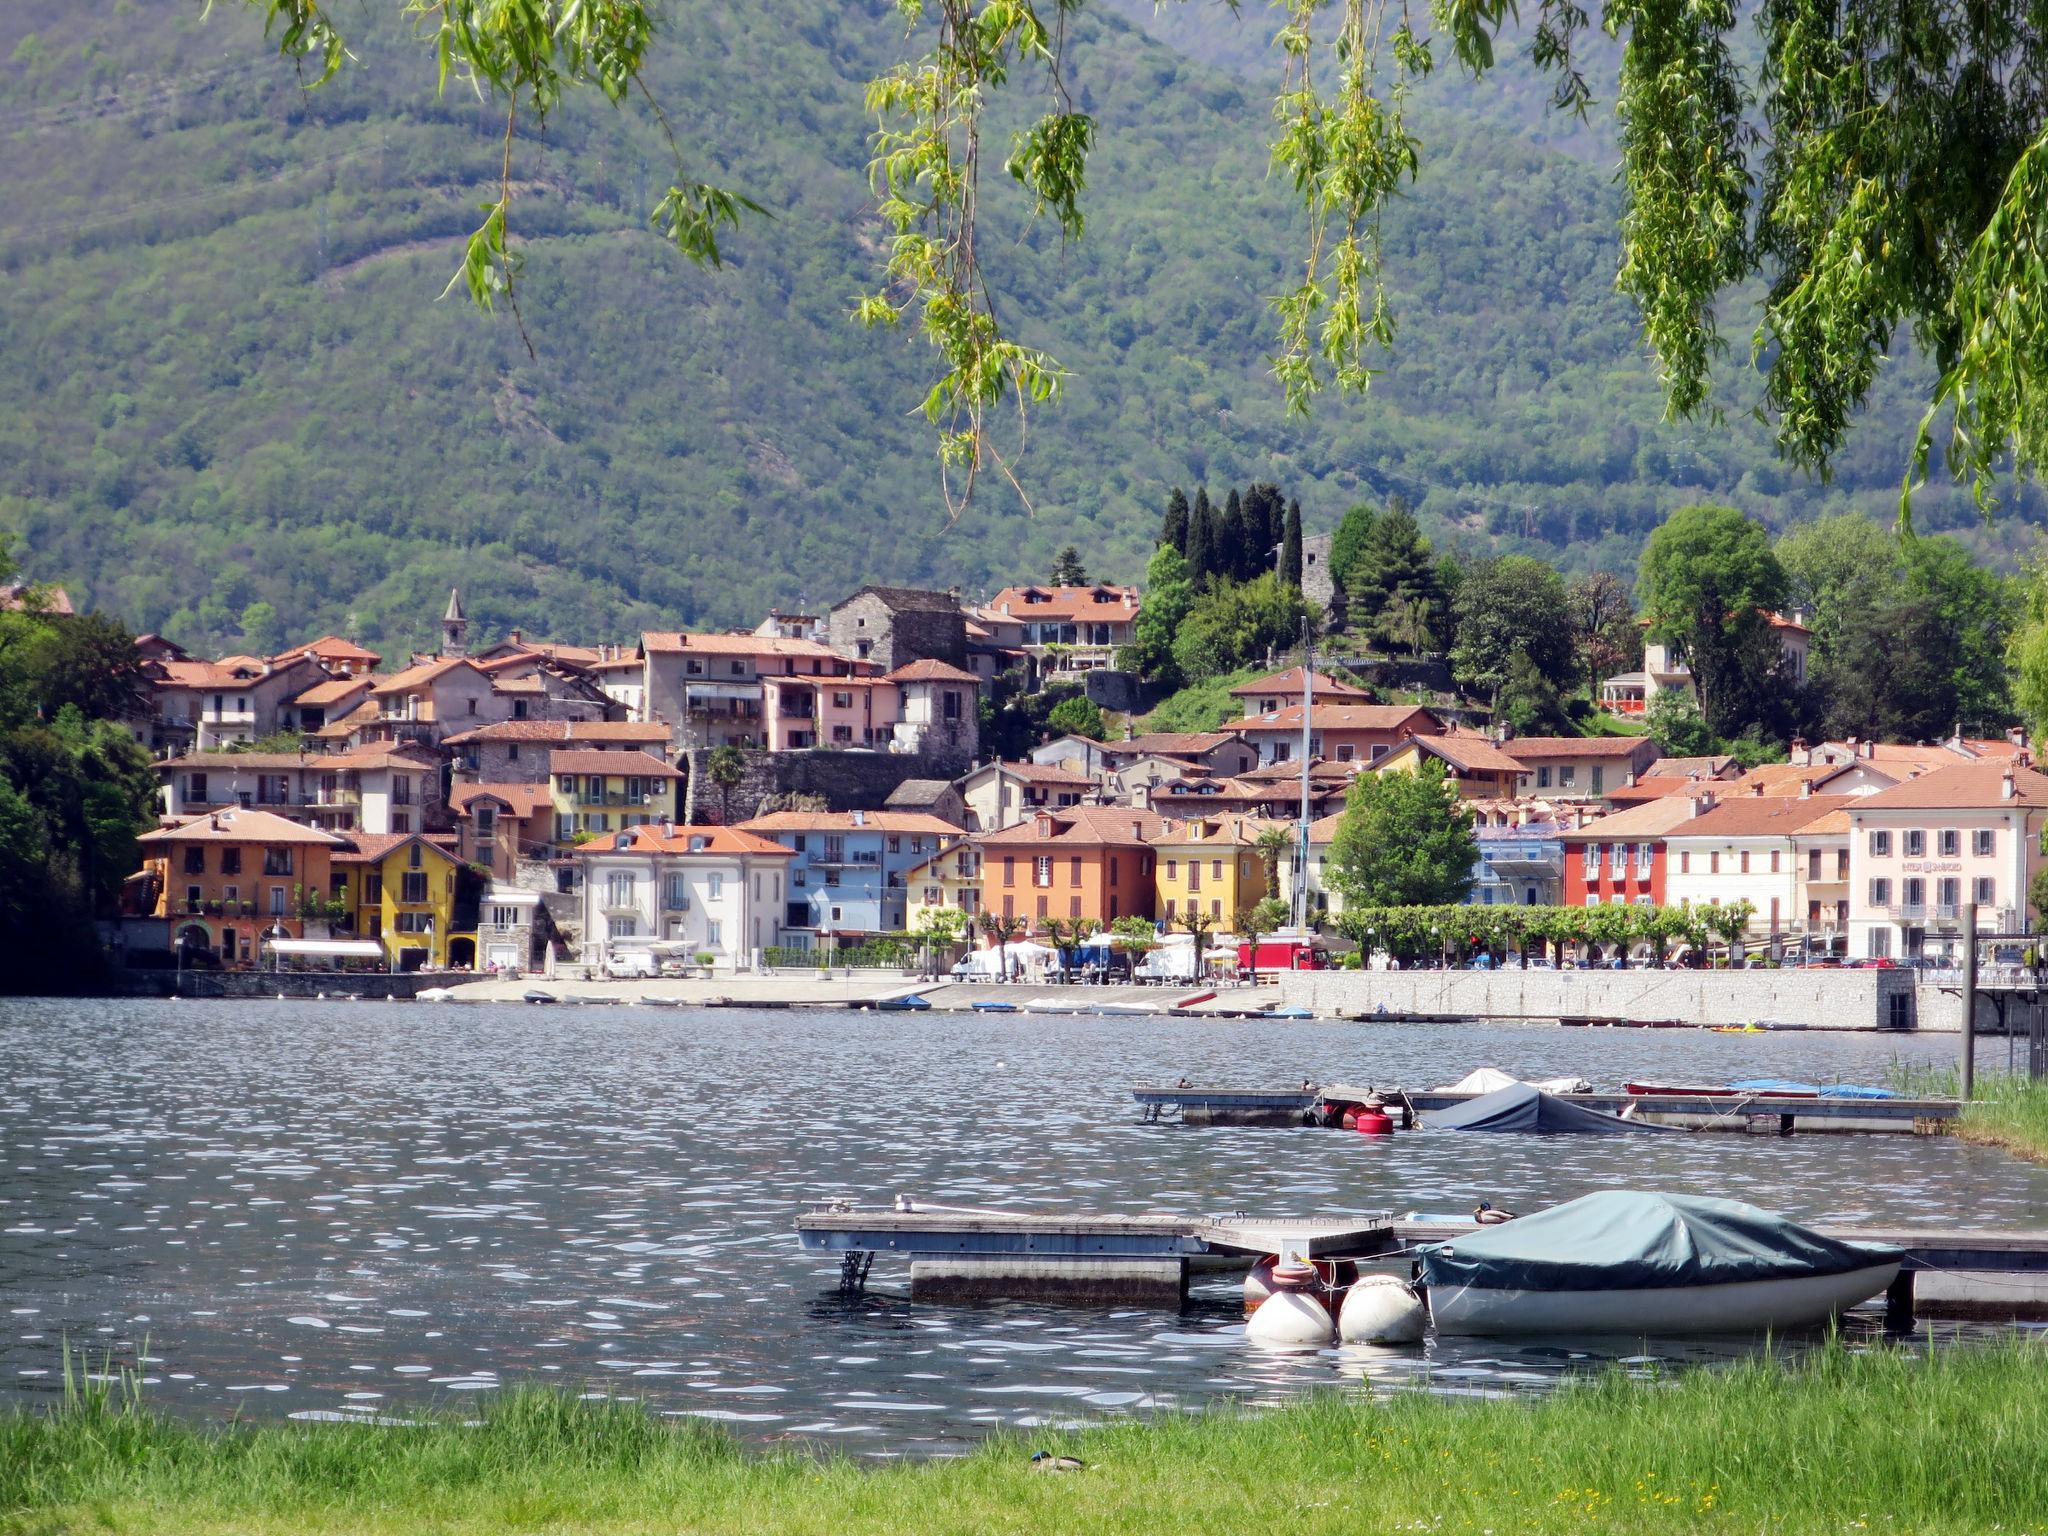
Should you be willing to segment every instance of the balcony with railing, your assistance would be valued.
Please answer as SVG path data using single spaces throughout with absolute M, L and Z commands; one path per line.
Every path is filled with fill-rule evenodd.
M 606 790 L 598 792 L 579 790 L 569 797 L 578 806 L 605 808 L 628 807 L 651 807 L 660 804 L 665 796 L 659 792 L 644 792 L 636 794 L 621 790 Z

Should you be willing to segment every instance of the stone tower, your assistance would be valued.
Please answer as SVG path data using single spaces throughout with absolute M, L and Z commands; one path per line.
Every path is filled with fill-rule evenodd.
M 440 655 L 445 658 L 464 657 L 467 652 L 466 636 L 468 621 L 463 612 L 459 595 L 459 589 L 451 588 L 450 598 L 442 623 L 443 636 Z

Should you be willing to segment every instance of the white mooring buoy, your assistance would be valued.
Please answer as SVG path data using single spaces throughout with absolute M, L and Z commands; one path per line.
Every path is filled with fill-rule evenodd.
M 1376 1274 L 1364 1276 L 1347 1290 L 1340 1310 L 1338 1324 L 1339 1336 L 1343 1343 L 1410 1343 L 1420 1341 L 1425 1334 L 1426 1310 L 1413 1288 L 1395 1275 Z

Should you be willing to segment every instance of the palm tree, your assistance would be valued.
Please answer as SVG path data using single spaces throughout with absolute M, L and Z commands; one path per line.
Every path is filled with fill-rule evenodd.
M 743 781 L 747 762 L 739 749 L 730 745 L 723 745 L 712 749 L 706 761 L 706 776 L 719 788 L 721 804 L 720 824 L 730 824 L 729 805 L 731 791 Z
M 1007 943 L 1025 933 L 1029 923 L 1025 918 L 1005 916 L 985 909 L 980 915 L 979 926 L 984 934 L 994 940 L 998 948 L 1001 979 L 1008 981 L 1007 956 Z
M 1071 931 L 1068 921 L 1051 916 L 1038 919 L 1038 926 L 1044 937 L 1054 948 L 1059 958 L 1062 982 L 1067 979 L 1069 968 L 1069 945 L 1079 937 Z M 1078 929 L 1078 919 L 1071 925 Z
M 1281 895 L 1279 871 L 1281 857 L 1291 852 L 1294 844 L 1293 830 L 1281 823 L 1271 823 L 1261 830 L 1254 843 L 1265 864 L 1266 896 L 1270 899 L 1279 899 Z
M 1214 926 L 1214 917 L 1200 909 L 1199 901 L 1190 900 L 1188 909 L 1180 914 L 1176 920 L 1178 926 L 1193 936 L 1197 962 L 1197 975 L 1205 974 L 1208 941 Z

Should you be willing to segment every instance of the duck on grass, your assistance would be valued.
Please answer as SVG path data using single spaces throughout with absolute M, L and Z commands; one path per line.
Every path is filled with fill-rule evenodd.
M 471 1420 L 431 1414 L 410 1427 L 284 1423 L 203 1426 L 169 1418 L 118 1392 L 76 1395 L 58 1410 L 0 1418 L 0 1531 L 13 1536 L 129 1532 L 160 1536 L 303 1533 L 307 1536 L 498 1536 L 539 1531 L 585 1536 L 734 1532 L 835 1536 L 1074 1532 L 1226 1532 L 1274 1529 L 1512 1531 L 2042 1531 L 2048 1511 L 2048 1403 L 2041 1346 L 2018 1341 L 1954 1349 L 1912 1344 L 1858 1351 L 1832 1340 L 1792 1366 L 1768 1359 L 1648 1380 L 1609 1370 L 1541 1396 L 1485 1401 L 1403 1393 L 1330 1392 L 1276 1411 L 1171 1415 L 1066 1435 L 994 1440 L 958 1459 L 873 1465 L 796 1446 L 757 1453 L 699 1421 L 657 1418 L 635 1406 L 522 1389 L 483 1402 Z M 1085 1462 L 1080 1476 L 1039 1476 L 1033 1452 Z

